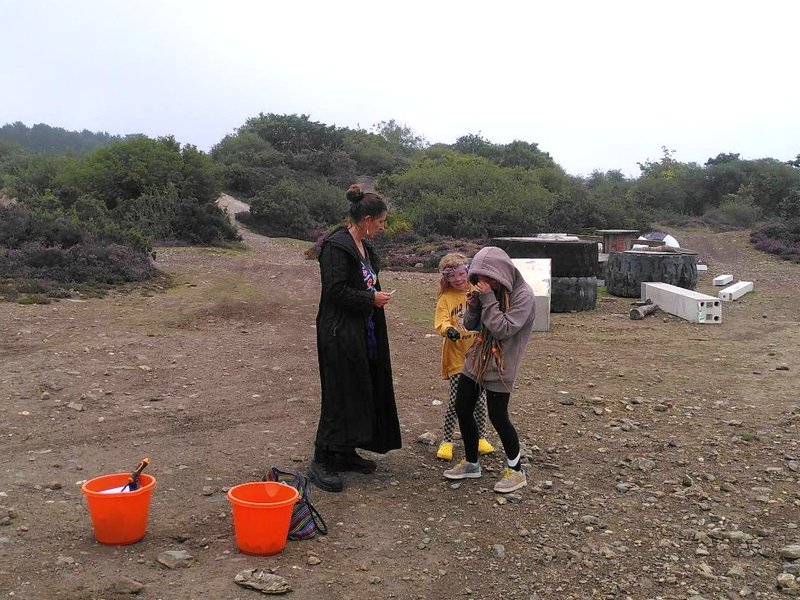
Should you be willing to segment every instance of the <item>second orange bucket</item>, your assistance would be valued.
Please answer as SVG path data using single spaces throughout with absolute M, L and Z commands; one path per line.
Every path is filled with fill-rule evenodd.
M 227 496 L 232 507 L 236 544 L 243 553 L 262 556 L 276 554 L 282 551 L 286 544 L 293 508 L 299 497 L 299 493 L 295 488 L 278 482 L 267 481 L 246 483 L 235 486 L 229 490 Z

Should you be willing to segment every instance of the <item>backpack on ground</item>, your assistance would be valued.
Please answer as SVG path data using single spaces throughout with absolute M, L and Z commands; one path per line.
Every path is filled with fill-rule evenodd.
M 294 507 L 291 518 L 288 536 L 289 540 L 300 540 L 313 538 L 317 533 L 324 535 L 328 533 L 327 526 L 318 511 L 311 503 L 311 486 L 307 477 L 295 469 L 272 467 L 264 477 L 263 481 L 273 481 L 286 484 L 298 490 L 299 498 Z

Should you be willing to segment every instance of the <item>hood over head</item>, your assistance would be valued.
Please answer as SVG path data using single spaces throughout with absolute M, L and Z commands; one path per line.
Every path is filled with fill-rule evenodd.
M 474 257 L 471 262 L 469 271 L 470 275 L 470 280 L 473 284 L 478 279 L 472 279 L 477 275 L 482 275 L 496 280 L 509 291 L 513 290 L 513 285 L 515 278 L 516 268 L 511 259 L 504 250 L 498 247 L 488 246 L 481 249 Z

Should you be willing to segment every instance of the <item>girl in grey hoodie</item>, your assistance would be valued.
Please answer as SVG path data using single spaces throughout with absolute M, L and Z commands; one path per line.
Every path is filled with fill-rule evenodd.
M 444 472 L 444 478 L 456 480 L 481 477 L 481 469 L 478 460 L 478 430 L 474 415 L 474 409 L 481 390 L 486 390 L 489 418 L 500 438 L 507 456 L 507 467 L 494 487 L 495 492 L 508 493 L 528 484 L 521 464 L 520 447 L 517 431 L 509 419 L 508 406 L 518 367 L 532 330 L 535 312 L 535 304 L 533 292 L 507 254 L 501 248 L 489 246 L 480 250 L 471 262 L 470 281 L 477 287 L 477 293 L 468 298 L 468 306 L 464 318 L 465 327 L 479 332 L 475 342 L 467 352 L 465 365 L 460 375 L 456 399 L 456 411 L 464 444 L 465 460 L 455 467 Z

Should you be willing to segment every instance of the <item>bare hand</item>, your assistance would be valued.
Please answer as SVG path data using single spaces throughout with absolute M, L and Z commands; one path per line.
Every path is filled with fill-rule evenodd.
M 487 282 L 480 280 L 475 284 L 479 293 L 484 294 L 490 292 L 492 289 L 490 285 Z
M 374 299 L 373 304 L 376 307 L 384 307 L 390 300 L 392 296 L 390 293 L 381 291 L 376 291 L 374 295 Z

